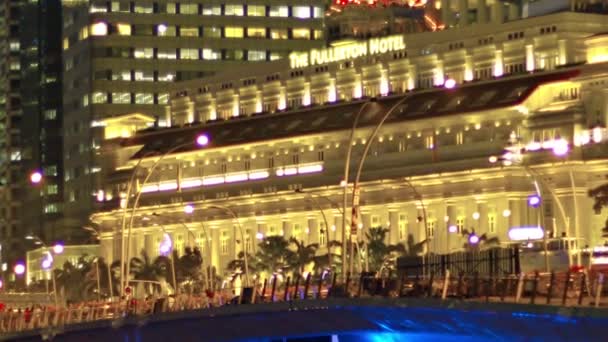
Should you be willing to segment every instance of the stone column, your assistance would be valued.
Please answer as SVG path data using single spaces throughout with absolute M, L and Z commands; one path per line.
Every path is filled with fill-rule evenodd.
M 319 227 L 318 220 L 314 217 L 309 217 L 307 221 L 307 227 L 309 231 L 307 244 L 318 243 L 319 241 Z
M 446 208 L 446 212 L 448 219 L 445 230 L 446 230 L 448 236 L 447 241 L 447 252 L 450 253 L 452 249 L 458 247 L 457 245 L 460 239 L 458 232 L 450 233 L 449 230 L 449 226 L 456 225 L 457 215 L 458 217 L 457 209 L 454 203 L 449 203 Z
M 501 1 L 495 1 L 493 6 L 492 7 L 492 23 L 495 24 L 500 24 L 504 22 L 504 3 Z
M 468 0 L 459 0 L 459 9 L 458 7 L 459 15 L 459 23 L 460 27 L 463 27 L 469 25 L 469 20 L 468 13 L 469 9 L 468 4 Z
M 154 235 L 150 233 L 149 233 L 144 236 L 144 248 L 148 254 L 150 256 L 151 256 L 155 254 L 154 251 L 155 250 L 154 243 Z
M 286 219 L 285 218 L 282 222 L 282 229 L 284 238 L 288 240 L 292 237 L 292 223 Z
M 397 209 L 396 208 L 394 209 L 389 209 L 389 220 L 390 224 L 388 238 L 388 243 L 391 244 L 395 244 L 400 243 L 405 241 L 399 241 L 399 213 Z
M 331 238 L 334 240 L 341 242 L 342 240 L 342 215 L 339 213 L 335 214 L 334 214 L 333 218 L 334 226 L 336 227 L 335 231 L 331 231 Z
M 479 230 L 478 235 L 485 234 L 483 233 L 488 233 L 489 230 L 488 225 L 488 210 L 487 203 L 478 203 L 478 207 L 477 209 L 480 215 L 479 220 L 478 227 Z
M 534 71 L 536 67 L 536 64 L 534 47 L 533 43 L 532 43 L 525 45 L 525 50 L 526 52 L 525 56 L 526 62 L 526 71 Z
M 477 23 L 482 24 L 483 24 L 487 23 L 488 17 L 486 0 L 477 0 Z
M 452 14 L 450 6 L 450 0 L 441 0 L 441 19 L 447 29 L 448 28 L 450 27 L 452 23 Z
M 517 20 L 520 19 L 521 15 L 520 14 L 520 9 L 518 5 L 513 2 L 510 2 L 508 6 L 509 11 L 508 14 L 508 20 L 511 21 Z

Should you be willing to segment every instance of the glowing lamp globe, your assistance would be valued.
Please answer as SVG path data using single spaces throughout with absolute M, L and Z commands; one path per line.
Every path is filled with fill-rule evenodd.
M 30 173 L 30 182 L 33 184 L 37 184 L 41 182 L 42 180 L 42 173 L 38 171 L 37 171 Z
M 194 211 L 194 207 L 191 205 L 186 205 L 184 208 L 184 213 L 188 214 L 192 214 Z
M 160 255 L 165 256 L 169 255 L 172 252 L 173 244 L 171 237 L 166 233 L 164 233 L 163 238 L 159 246 L 159 251 Z
M 478 236 L 477 235 L 473 233 L 474 234 L 470 234 L 468 239 L 469 243 L 469 244 L 474 245 L 478 244 L 480 240 Z
M 53 252 L 56 254 L 62 254 L 64 250 L 64 246 L 62 244 L 58 243 L 53 246 Z
M 504 218 L 510 217 L 511 213 L 512 212 L 508 209 L 504 209 L 502 214 Z
M 447 89 L 451 89 L 455 88 L 456 84 L 456 82 L 455 80 L 450 78 L 451 79 L 447 79 L 444 83 L 444 87 Z
M 528 205 L 533 208 L 537 208 L 540 206 L 541 202 L 541 198 L 539 195 L 535 194 L 533 195 L 528 196 Z
M 261 240 L 264 238 L 264 234 L 260 232 L 257 232 L 256 235 L 256 239 Z
M 14 273 L 17 275 L 23 275 L 25 272 L 25 265 L 21 263 L 19 263 L 14 266 Z
M 567 140 L 563 139 L 559 139 L 554 141 L 553 150 L 554 155 L 559 156 L 564 156 L 568 154 L 569 150 L 569 145 Z
M 457 226 L 455 225 L 450 225 L 448 228 L 449 233 L 456 233 L 457 231 Z
M 163 24 L 159 24 L 157 27 L 157 32 L 162 35 L 166 33 L 167 29 L 167 25 Z
M 205 146 L 209 144 L 209 140 L 210 141 L 208 136 L 204 134 L 200 134 L 202 135 L 198 135 L 196 139 L 196 144 L 199 146 Z
M 52 260 L 48 258 L 46 258 L 42 261 L 41 265 L 42 269 L 47 270 L 51 268 L 52 264 Z

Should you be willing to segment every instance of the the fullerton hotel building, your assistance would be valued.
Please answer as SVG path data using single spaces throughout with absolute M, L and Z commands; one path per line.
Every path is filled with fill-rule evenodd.
M 276 234 L 326 246 L 328 239 L 341 241 L 345 159 L 352 143 L 352 154 L 348 187 L 347 226 L 350 221 L 352 183 L 367 140 L 383 116 L 394 107 L 371 144 L 361 175 L 358 239 L 364 239 L 367 228 L 379 226 L 390 228 L 389 243 L 406 242 L 410 234 L 416 242 L 429 238 L 429 252 L 444 253 L 460 249 L 467 238 L 457 232 L 465 230 L 497 237 L 505 244 L 522 237 L 508 234 L 513 228 L 542 226 L 550 236 L 565 236 L 578 239 L 580 246 L 604 244 L 600 234 L 607 214 L 594 212 L 587 191 L 605 181 L 608 174 L 607 122 L 608 118 L 608 20 L 603 15 L 566 12 L 497 24 L 482 24 L 443 31 L 342 42 L 325 49 L 292 54 L 289 58 L 257 67 L 234 70 L 212 78 L 175 84 L 166 119 L 172 127 L 155 127 L 155 119 L 139 113 L 108 119 L 102 123 L 107 141 L 99 152 L 114 173 L 96 193 L 100 209 L 91 218 L 101 231 L 102 250 L 109 259 L 121 258 L 121 241 L 129 241 L 130 257 L 144 249 L 154 257 L 167 232 L 181 254 L 184 246 L 198 244 L 206 258 L 221 270 L 244 248 L 254 254 L 258 240 Z M 527 205 L 528 196 L 537 192 L 536 182 L 543 201 L 538 208 Z M 353 124 L 359 113 L 358 128 L 350 141 Z M 129 186 L 134 169 L 137 176 Z M 137 208 L 130 217 L 137 197 Z

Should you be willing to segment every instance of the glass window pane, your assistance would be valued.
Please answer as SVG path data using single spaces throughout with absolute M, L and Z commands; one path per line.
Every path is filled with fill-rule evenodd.
M 225 37 L 228 38 L 240 38 L 244 37 L 244 29 L 241 27 L 226 27 L 225 30 Z
M 288 30 L 286 29 L 271 29 L 270 35 L 272 39 L 288 39 Z
M 292 31 L 293 35 L 293 39 L 310 39 L 310 29 L 306 28 L 294 28 Z
M 311 8 L 308 6 L 293 6 L 292 9 L 292 16 L 298 18 L 310 18 L 311 16 Z
M 272 17 L 288 17 L 288 7 L 286 6 L 272 6 L 270 7 L 269 16 Z
M 244 6 L 242 5 L 225 5 L 224 15 L 229 15 L 242 16 L 244 15 Z
M 247 36 L 250 37 L 261 38 L 265 38 L 266 36 L 266 28 L 258 27 L 250 27 L 248 28 L 247 29 Z
M 250 61 L 262 61 L 266 60 L 266 51 L 262 51 L 250 50 L 248 53 L 247 59 Z
M 248 5 L 247 10 L 247 15 L 250 16 L 265 16 L 266 14 L 266 7 L 262 5 Z
M 205 28 L 204 29 L 204 37 L 213 38 L 221 38 L 221 29 L 217 27 L 207 27 Z
M 203 10 L 203 15 L 221 15 L 221 6 L 219 5 L 204 5 Z

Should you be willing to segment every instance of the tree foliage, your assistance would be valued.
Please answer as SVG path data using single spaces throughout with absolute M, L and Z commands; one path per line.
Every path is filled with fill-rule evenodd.
M 596 213 L 601 213 L 603 208 L 608 208 L 608 183 L 599 186 L 593 189 L 589 190 L 588 195 L 593 198 L 594 202 L 593 208 Z M 608 216 L 604 226 L 602 229 L 602 236 L 608 238 Z

